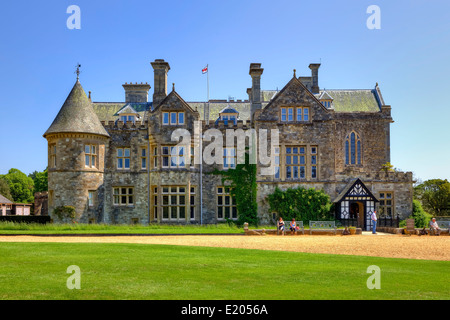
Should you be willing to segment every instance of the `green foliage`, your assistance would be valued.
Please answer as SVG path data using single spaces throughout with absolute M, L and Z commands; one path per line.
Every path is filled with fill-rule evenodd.
M 431 215 L 425 212 L 419 200 L 414 199 L 413 202 L 413 208 L 412 213 L 410 218 L 414 218 L 415 222 L 415 227 L 418 228 L 422 228 L 427 227 L 429 222 L 431 219 Z
M 76 212 L 74 207 L 72 206 L 59 206 L 54 209 L 53 213 L 60 221 L 64 221 L 68 219 L 72 221 L 72 223 L 76 216 Z
M 386 163 L 381 166 L 381 170 L 385 172 L 394 172 L 395 170 L 394 171 L 394 166 L 389 162 Z
M 24 173 L 17 169 L 13 168 L 8 171 L 8 174 L 2 175 L 0 177 L 4 179 L 8 183 L 10 190 L 10 192 L 14 202 L 19 203 L 32 203 L 34 200 L 34 196 L 33 192 L 34 188 L 34 184 L 33 180 Z
M 257 204 L 256 199 L 257 195 L 256 172 L 256 164 L 250 164 L 248 153 L 245 153 L 245 164 L 237 164 L 235 169 L 221 170 L 216 169 L 211 173 L 213 174 L 222 176 L 222 184 L 229 184 L 230 188 L 230 194 L 235 198 L 238 215 L 238 219 L 235 223 L 240 226 L 247 222 L 251 225 L 256 226 L 258 225 L 257 210 Z
M 313 188 L 307 189 L 301 186 L 296 188 L 290 188 L 285 191 L 283 191 L 278 188 L 275 189 L 274 193 L 268 196 L 269 205 L 272 212 L 275 212 L 285 220 L 290 220 L 294 218 L 299 221 L 301 220 L 305 223 L 307 223 L 311 220 L 329 220 L 331 216 L 330 211 L 331 213 L 332 204 L 328 195 L 322 190 L 317 190 Z
M 414 192 L 415 198 L 421 201 L 423 206 L 426 211 L 434 215 L 439 216 L 446 215 L 450 210 L 450 184 L 447 180 L 437 179 L 428 180 L 414 188 Z
M 42 172 L 34 171 L 33 173 L 29 174 L 29 177 L 33 179 L 34 185 L 34 193 L 48 191 L 48 170 L 46 169 Z
M 13 198 L 10 192 L 10 188 L 8 183 L 4 178 L 0 177 L 0 194 L 2 195 L 6 198 L 12 201 L 13 201 Z

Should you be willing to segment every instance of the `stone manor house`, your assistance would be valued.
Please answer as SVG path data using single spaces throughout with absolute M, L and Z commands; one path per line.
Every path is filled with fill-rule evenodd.
M 258 213 L 261 224 L 274 222 L 274 214 L 270 212 L 266 197 L 278 187 L 282 189 L 300 186 L 324 190 L 335 204 L 335 218 L 368 229 L 371 225 L 369 214 L 376 208 L 379 216 L 406 218 L 412 211 L 413 186 L 412 172 L 383 171 L 382 166 L 390 161 L 390 144 L 391 106 L 385 104 L 378 83 L 371 89 L 351 89 L 327 90 L 319 88 L 318 73 L 320 64 L 310 64 L 311 75 L 297 77 L 294 70 L 292 79 L 280 90 L 261 90 L 261 78 L 264 70 L 259 63 L 250 63 L 251 88 L 247 88 L 248 100 L 235 99 L 186 102 L 174 89 L 167 91 L 169 63 L 160 58 L 150 63 L 154 71 L 154 91 L 152 101 L 148 101 L 150 85 L 146 83 L 123 83 L 125 101 L 121 102 L 92 102 L 90 92 L 86 94 L 78 78 L 57 116 L 44 135 L 48 142 L 48 164 L 49 214 L 58 206 L 68 205 L 76 207 L 77 221 L 87 223 L 214 223 L 238 218 L 235 200 L 230 196 L 229 187 L 222 185 L 220 176 L 208 174 L 215 168 L 231 170 L 236 164 L 237 148 L 223 144 L 222 162 L 210 164 L 192 161 L 209 143 L 203 140 L 201 149 L 194 132 L 195 124 L 200 122 L 202 133 L 212 128 L 224 133 L 228 129 L 253 130 L 257 133 L 264 130 L 278 129 L 280 142 L 268 152 L 273 160 L 273 174 L 262 174 L 265 165 L 257 165 Z M 185 129 L 192 134 L 192 143 L 181 147 L 170 136 L 175 129 Z

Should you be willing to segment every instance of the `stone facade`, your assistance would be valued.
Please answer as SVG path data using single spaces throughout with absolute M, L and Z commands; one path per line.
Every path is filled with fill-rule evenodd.
M 261 91 L 262 64 L 250 64 L 251 88 L 247 89 L 249 100 L 225 102 L 185 102 L 172 85 L 172 92 L 167 93 L 167 75 L 170 68 L 167 62 L 159 58 L 152 63 L 155 77 L 155 91 L 152 102 L 147 101 L 149 85 L 125 84 L 126 100 L 123 104 L 123 109 L 133 102 L 137 117 L 125 122 L 119 118 L 118 103 L 112 104 L 110 113 L 106 103 L 89 102 L 94 116 L 86 109 L 81 117 L 95 117 L 105 131 L 91 125 L 78 132 L 54 132 L 50 128 L 46 136 L 49 147 L 49 212 L 60 205 L 73 205 L 76 209 L 78 221 L 102 223 L 215 223 L 236 218 L 237 213 L 226 187 L 221 185 L 220 177 L 209 174 L 214 168 L 220 169 L 232 167 L 236 162 L 236 152 L 221 155 L 216 163 L 189 163 L 190 160 L 198 160 L 200 148 L 199 133 L 212 132 L 226 134 L 227 130 L 241 130 L 243 134 L 267 132 L 268 146 L 273 140 L 272 132 L 278 132 L 279 143 L 268 152 L 271 158 L 273 174 L 267 174 L 268 165 L 258 164 L 258 213 L 261 224 L 273 223 L 273 215 L 269 210 L 266 198 L 277 187 L 283 189 L 300 186 L 322 189 L 340 205 L 342 195 L 357 178 L 370 192 L 370 197 L 356 197 L 336 211 L 336 219 L 344 218 L 346 205 L 360 210 L 361 217 L 365 217 L 375 208 L 379 208 L 384 214 L 397 215 L 404 219 L 412 212 L 412 174 L 408 172 L 385 172 L 381 170 L 383 164 L 390 162 L 390 144 L 391 106 L 385 105 L 378 84 L 374 89 L 337 91 L 318 89 L 318 64 L 311 64 L 312 77 L 294 77 L 280 90 Z M 217 110 L 230 104 L 239 114 L 239 118 L 231 121 Z M 189 133 L 189 141 L 176 141 L 171 138 L 176 129 Z M 93 156 L 85 146 L 95 146 L 95 165 L 86 165 L 87 157 Z M 203 138 L 201 151 L 206 153 L 214 141 Z M 203 114 L 216 115 L 216 119 L 203 120 Z M 227 148 L 225 139 L 218 144 Z M 368 228 L 361 219 L 361 228 Z M 61 128 L 60 122 L 52 127 Z M 86 101 L 81 96 L 77 101 Z

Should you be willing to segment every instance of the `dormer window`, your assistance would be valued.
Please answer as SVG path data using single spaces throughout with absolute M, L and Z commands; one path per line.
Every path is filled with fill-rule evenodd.
M 323 91 L 318 98 L 325 108 L 329 108 L 328 109 L 333 107 L 332 105 L 333 99 L 329 93 L 325 91 Z
M 124 122 L 124 123 L 129 122 L 135 123 L 136 119 L 135 115 L 121 115 L 120 118 L 120 120 Z
M 331 100 L 323 100 L 321 101 L 323 105 L 327 108 L 331 108 Z
M 236 126 L 237 120 L 235 115 L 223 115 L 220 120 L 224 121 L 224 124 L 227 125 L 228 125 L 228 121 L 230 121 L 234 123 Z
M 229 121 L 230 121 L 235 125 L 237 125 L 237 121 L 239 116 L 239 114 L 237 110 L 228 105 L 226 108 L 222 109 L 219 113 L 219 117 L 216 121 L 216 125 L 218 121 L 223 121 L 225 126 L 228 126 Z
M 140 116 L 138 112 L 133 108 L 131 104 L 127 104 L 120 110 L 115 114 L 119 116 L 119 120 L 125 123 L 129 122 L 134 124 L 137 120 L 140 120 Z

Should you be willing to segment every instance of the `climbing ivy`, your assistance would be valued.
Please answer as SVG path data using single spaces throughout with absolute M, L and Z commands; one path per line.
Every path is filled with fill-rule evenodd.
M 238 220 L 235 222 L 240 226 L 247 222 L 251 225 L 257 226 L 258 222 L 257 213 L 257 200 L 256 202 L 257 192 L 256 176 L 257 170 L 255 164 L 250 164 L 248 153 L 245 153 L 245 163 L 236 165 L 235 169 L 221 170 L 216 169 L 210 173 L 213 174 L 222 176 L 222 185 L 228 184 L 230 187 L 230 195 L 235 198 L 238 215 Z

